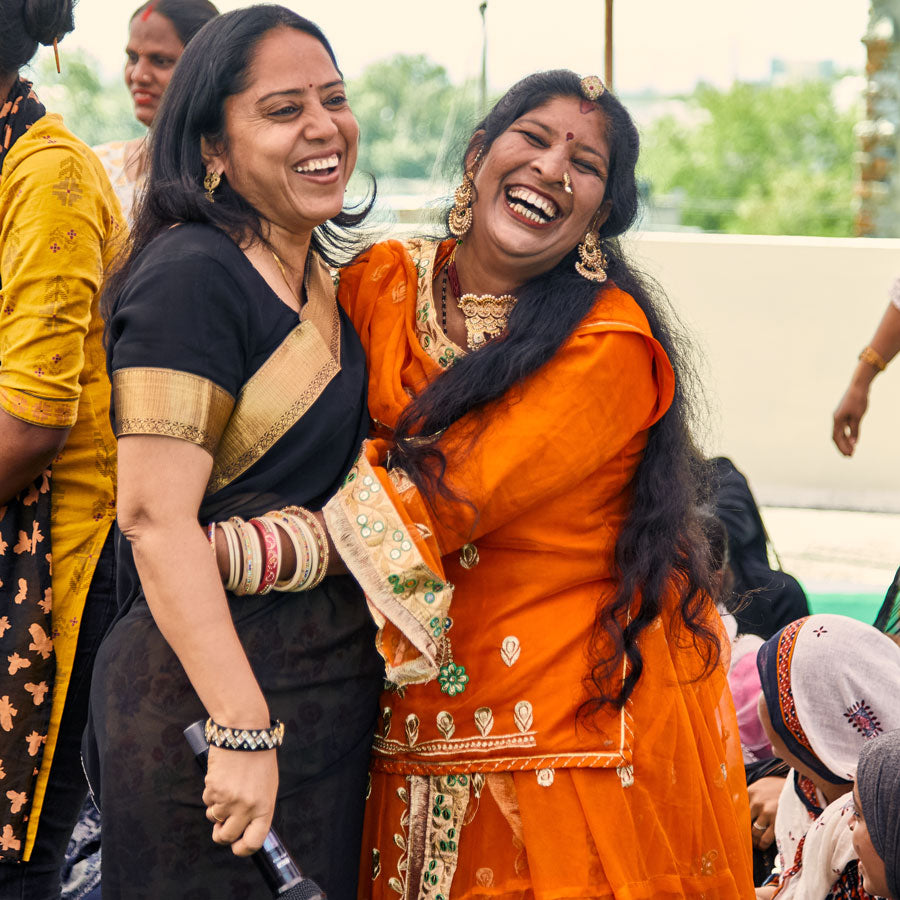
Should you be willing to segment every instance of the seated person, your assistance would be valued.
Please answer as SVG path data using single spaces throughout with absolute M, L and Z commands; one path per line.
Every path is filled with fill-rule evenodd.
M 758 712 L 775 754 L 793 767 L 778 802 L 775 830 L 780 866 L 778 897 L 818 900 L 834 897 L 865 897 L 847 823 L 853 807 L 850 796 L 860 750 L 868 740 L 900 726 L 900 705 L 895 701 L 900 687 L 900 647 L 871 626 L 843 616 L 817 614 L 794 622 L 765 643 L 757 656 L 762 689 Z M 759 899 L 774 897 L 776 885 L 756 890 Z

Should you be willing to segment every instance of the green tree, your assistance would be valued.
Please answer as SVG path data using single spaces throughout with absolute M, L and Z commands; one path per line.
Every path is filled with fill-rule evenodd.
M 380 178 L 430 179 L 441 174 L 448 153 L 454 150 L 476 117 L 475 89 L 471 83 L 458 88 L 452 84 L 445 69 L 422 55 L 401 55 L 371 64 L 348 88 L 352 107 L 360 123 L 361 135 L 359 169 L 372 172 Z
M 105 79 L 101 74 L 99 63 L 90 56 L 61 53 L 62 74 L 57 74 L 52 57 L 44 57 L 38 62 L 34 77 L 36 91 L 48 110 L 62 115 L 68 128 L 90 146 L 116 139 L 128 139 L 143 134 L 145 129 L 134 117 L 130 97 L 121 78 Z
M 656 121 L 645 135 L 641 171 L 654 196 L 677 193 L 683 198 L 681 222 L 707 230 L 738 233 L 844 236 L 853 235 L 854 139 L 853 127 L 859 116 L 853 111 L 839 111 L 833 100 L 834 82 L 822 79 L 779 85 L 757 85 L 737 83 L 725 92 L 701 84 L 687 100 L 693 124 L 668 116 Z

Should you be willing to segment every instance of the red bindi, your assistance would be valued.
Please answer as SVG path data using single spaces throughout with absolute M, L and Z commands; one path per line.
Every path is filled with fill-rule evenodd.
M 570 141 L 574 140 L 574 134 L 571 132 L 567 132 L 566 137 L 567 142 Z
M 141 16 L 141 21 L 145 22 L 153 12 L 156 4 L 155 0 L 149 4 Z

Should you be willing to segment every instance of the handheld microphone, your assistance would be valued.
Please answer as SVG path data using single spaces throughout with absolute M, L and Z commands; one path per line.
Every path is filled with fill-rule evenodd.
M 280 900 L 327 900 L 325 892 L 311 879 L 306 877 L 294 861 L 274 829 L 270 829 L 261 848 L 251 855 L 253 860 L 273 894 L 273 898 Z M 206 740 L 203 720 L 199 720 L 183 730 L 184 734 L 201 768 L 206 771 L 208 758 L 209 746 Z

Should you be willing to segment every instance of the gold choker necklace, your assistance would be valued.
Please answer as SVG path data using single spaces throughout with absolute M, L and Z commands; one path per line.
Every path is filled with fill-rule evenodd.
M 455 259 L 451 259 L 447 267 L 447 275 L 452 289 L 458 298 L 458 306 L 465 318 L 468 350 L 476 350 L 506 330 L 508 318 L 517 301 L 516 297 L 506 294 L 499 297 L 490 294 L 478 295 L 471 293 L 461 294 Z

